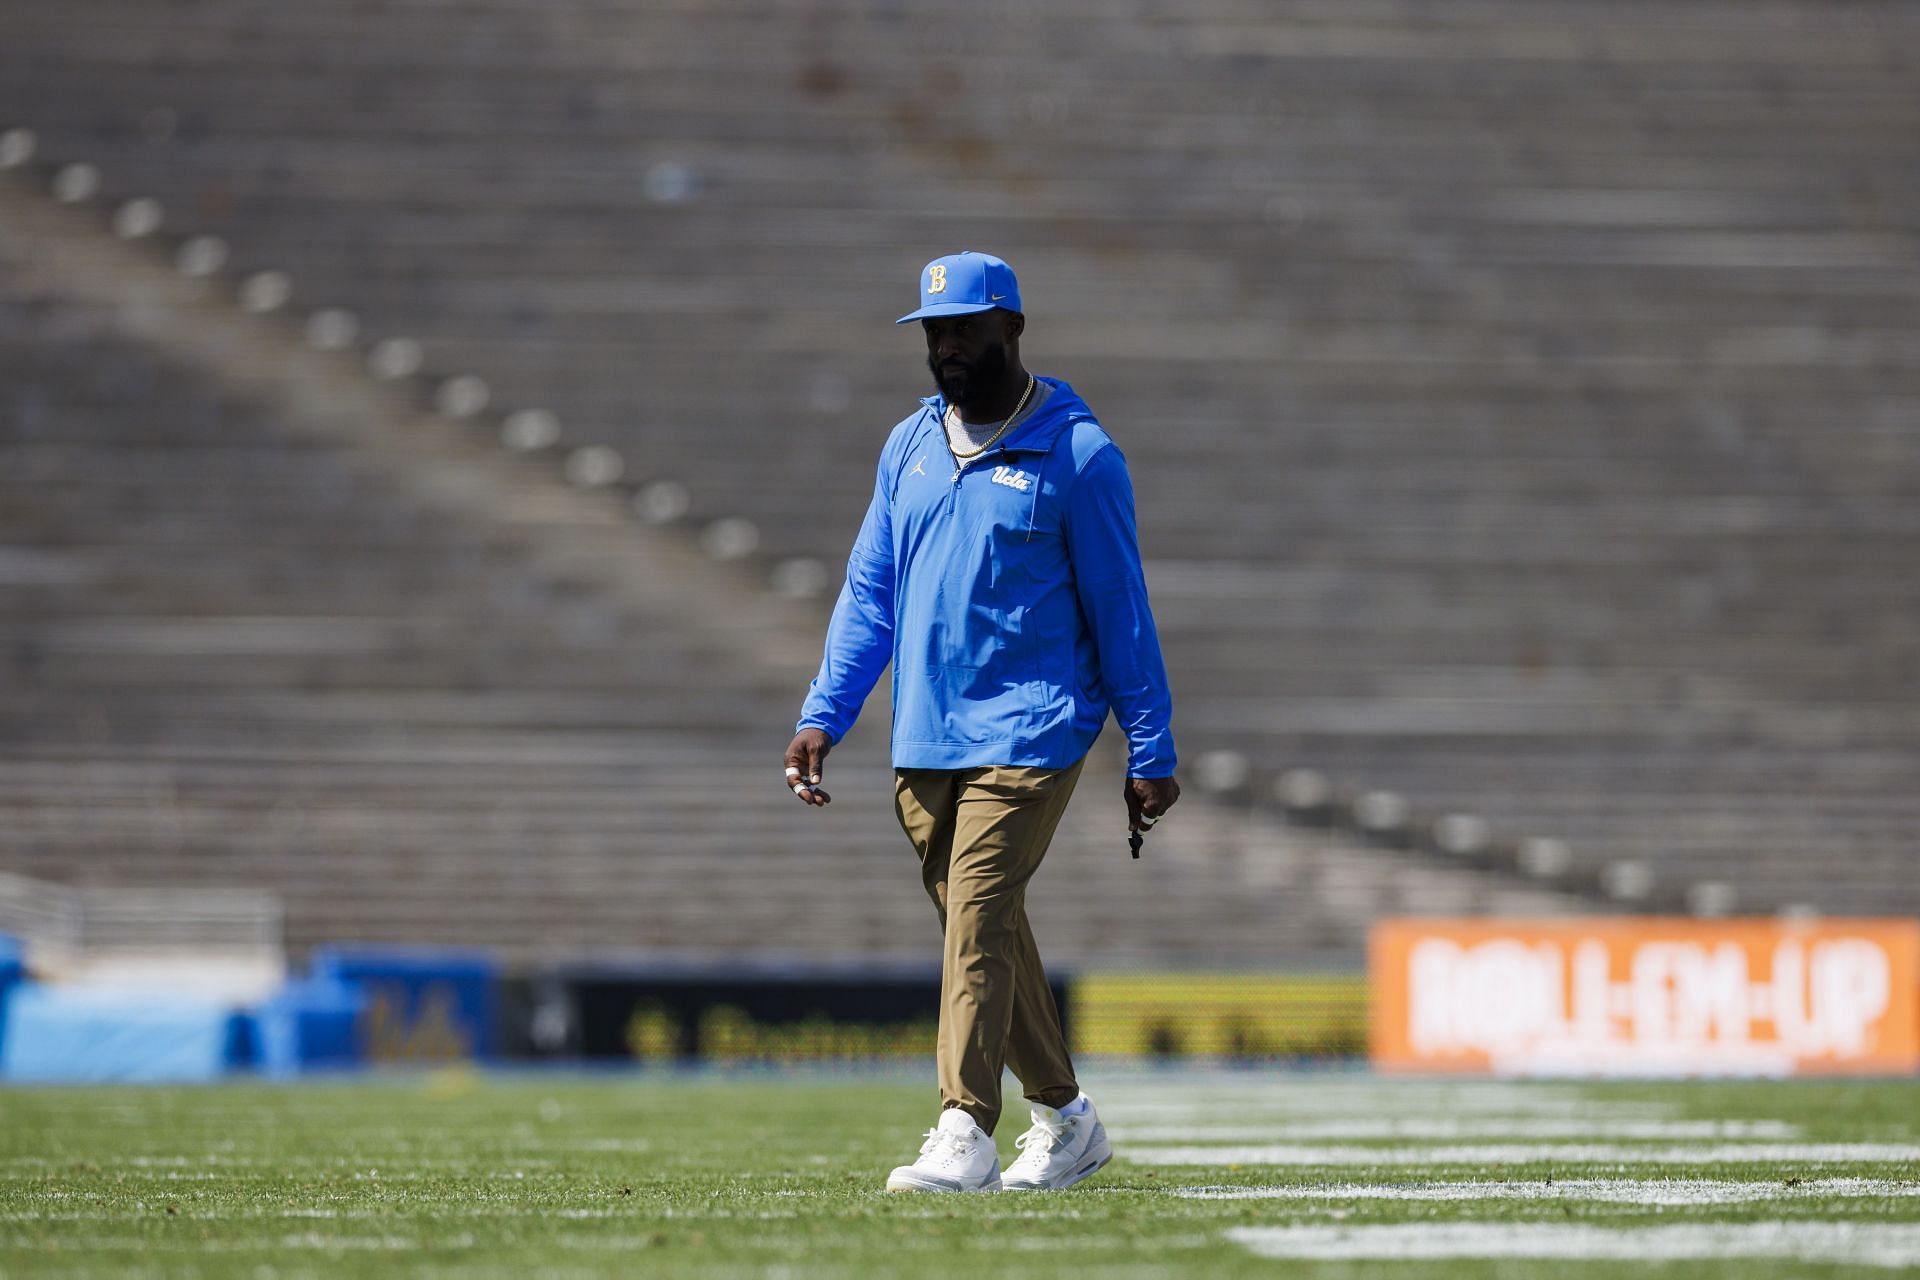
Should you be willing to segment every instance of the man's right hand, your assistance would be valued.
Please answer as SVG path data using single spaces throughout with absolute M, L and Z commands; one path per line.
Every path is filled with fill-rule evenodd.
M 823 777 L 825 759 L 834 744 L 824 730 L 809 727 L 797 733 L 790 744 L 785 756 L 785 784 L 806 804 L 820 806 L 830 803 L 830 796 L 818 786 Z

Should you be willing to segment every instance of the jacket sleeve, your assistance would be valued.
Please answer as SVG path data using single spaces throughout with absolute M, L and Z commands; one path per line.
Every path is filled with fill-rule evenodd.
M 1125 461 L 1117 446 L 1103 444 L 1084 463 L 1067 500 L 1067 540 L 1080 606 L 1094 637 L 1103 685 L 1128 743 L 1128 775 L 1143 778 L 1163 778 L 1174 773 L 1177 761 L 1171 727 L 1171 698 L 1155 624 L 1150 607 L 1139 553 L 1132 488 Z
M 808 691 L 796 729 L 820 728 L 837 744 L 852 727 L 868 694 L 891 660 L 894 623 L 894 560 L 892 547 L 890 454 L 884 452 L 877 471 L 873 497 L 848 560 L 847 573 L 828 627 L 822 664 Z

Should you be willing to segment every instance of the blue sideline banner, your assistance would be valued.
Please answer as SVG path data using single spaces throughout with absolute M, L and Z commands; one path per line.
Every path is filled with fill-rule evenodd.
M 498 1044 L 500 965 L 489 952 L 455 949 L 341 944 L 315 949 L 310 973 L 315 982 L 339 984 L 358 992 L 365 1002 L 359 1016 L 358 1048 L 375 1064 L 454 1062 L 495 1056 Z

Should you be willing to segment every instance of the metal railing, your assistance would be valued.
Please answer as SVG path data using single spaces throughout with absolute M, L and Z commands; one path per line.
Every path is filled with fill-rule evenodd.
M 71 962 L 102 953 L 279 953 L 284 947 L 284 910 L 277 894 L 257 889 L 99 886 L 71 887 L 0 872 L 0 931 L 17 937 L 32 956 Z

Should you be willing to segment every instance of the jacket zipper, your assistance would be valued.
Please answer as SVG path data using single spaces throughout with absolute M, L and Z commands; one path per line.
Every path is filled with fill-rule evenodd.
M 951 442 L 947 440 L 943 423 L 941 429 L 942 440 L 946 442 L 950 456 L 955 464 L 951 479 L 947 505 L 947 511 L 950 516 L 955 510 L 957 505 L 957 496 L 964 467 L 952 449 Z
M 954 463 L 954 469 L 950 478 L 950 487 L 946 507 L 947 513 L 952 514 L 956 508 L 961 478 L 966 468 L 954 452 L 942 422 L 936 418 L 934 428 Z M 1008 464 L 1011 458 L 1018 454 L 1036 453 L 1044 455 L 1048 450 L 1026 447 L 1009 449 L 1003 444 L 996 452 L 1003 465 Z M 1032 520 L 1030 516 L 1029 527 L 1029 540 L 1032 532 Z

